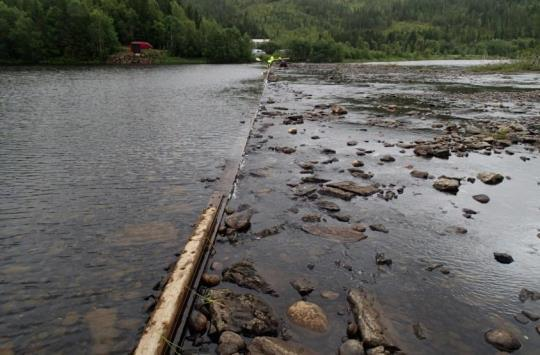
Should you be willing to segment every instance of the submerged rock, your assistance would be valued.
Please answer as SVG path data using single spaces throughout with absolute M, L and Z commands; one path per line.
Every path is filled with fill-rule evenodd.
M 317 332 L 323 333 L 328 330 L 328 320 L 326 315 L 322 308 L 316 304 L 309 302 L 302 301 L 298 301 L 289 307 L 287 313 L 289 317 L 295 324 L 307 329 Z
M 316 352 L 300 344 L 292 342 L 287 342 L 278 338 L 270 337 L 256 337 L 251 343 L 248 347 L 248 351 L 250 355 L 317 355 Z
M 364 346 L 371 348 L 380 346 L 394 348 L 396 347 L 391 344 L 385 333 L 385 329 L 380 322 L 380 316 L 374 305 L 374 301 L 364 290 L 358 289 L 351 289 L 348 294 L 347 299 L 351 307 L 354 317 L 354 319 L 359 328 L 363 338 Z
M 339 355 L 364 355 L 364 349 L 361 343 L 357 340 L 353 339 L 349 339 L 339 347 Z
M 427 179 L 429 177 L 429 173 L 424 171 L 414 170 L 413 169 L 410 173 L 410 175 L 416 178 Z
M 315 214 L 307 214 L 303 216 L 301 218 L 303 222 L 310 223 L 320 222 L 321 220 L 321 215 L 319 214 L 313 213 Z
M 302 296 L 305 296 L 310 294 L 314 289 L 314 283 L 307 279 L 302 277 L 294 280 L 290 282 L 291 286 Z
M 218 352 L 219 355 L 232 355 L 237 353 L 246 348 L 246 344 L 243 338 L 239 335 L 233 332 L 229 331 L 224 331 L 221 335 L 219 339 Z
M 483 182 L 490 185 L 495 185 L 501 183 L 504 179 L 504 178 L 501 174 L 489 172 L 480 172 L 477 177 Z
M 211 323 L 210 334 L 220 334 L 226 331 L 237 333 L 252 337 L 262 335 L 267 335 L 276 336 L 278 333 L 279 323 L 270 306 L 262 300 L 251 294 L 237 294 L 228 289 L 213 289 L 208 292 L 208 306 L 211 316 Z
M 389 233 L 388 229 L 382 224 L 374 224 L 369 226 L 369 228 L 373 231 L 375 231 L 383 233 Z
M 343 200 L 349 201 L 350 200 L 355 196 L 353 193 L 339 189 L 327 186 L 325 186 L 318 190 L 320 195 L 322 195 L 334 197 L 339 198 Z
M 302 230 L 307 233 L 317 236 L 334 240 L 345 242 L 353 242 L 360 241 L 367 238 L 363 233 L 347 227 L 326 226 L 316 225 L 303 225 Z
M 255 290 L 264 293 L 276 296 L 278 295 L 270 286 L 257 272 L 252 262 L 248 260 L 244 260 L 228 268 L 223 271 L 223 281 L 231 282 L 239 286 Z
M 394 162 L 395 160 L 395 158 L 393 156 L 389 155 L 383 155 L 380 159 L 380 161 L 385 162 Z
M 248 210 L 231 214 L 225 218 L 225 224 L 227 227 L 239 232 L 243 232 L 248 231 L 251 225 L 250 221 L 253 213 L 249 208 Z
M 493 329 L 485 332 L 485 339 L 488 343 L 492 345 L 497 349 L 501 351 L 512 352 L 519 349 L 521 346 L 521 344 L 517 337 L 510 332 L 506 330 L 502 329 Z
M 532 291 L 525 288 L 522 288 L 519 294 L 519 299 L 521 302 L 525 302 L 528 300 L 535 301 L 540 300 L 540 292 Z
M 336 212 L 340 211 L 340 207 L 336 204 L 330 201 L 323 200 L 316 203 L 317 207 L 318 207 L 321 209 L 326 210 L 332 212 Z

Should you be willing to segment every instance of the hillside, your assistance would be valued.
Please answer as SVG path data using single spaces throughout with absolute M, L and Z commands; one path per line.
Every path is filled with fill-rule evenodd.
M 204 57 L 213 62 L 235 62 L 249 60 L 249 37 L 267 37 L 273 40 L 265 49 L 272 52 L 280 48 L 287 48 L 294 60 L 339 61 L 347 58 L 360 59 L 402 57 L 411 58 L 462 55 L 514 57 L 538 50 L 540 41 L 540 1 L 536 0 L 171 0 L 0 0 L 0 62 L 101 61 L 132 40 L 149 40 L 157 49 L 166 49 L 171 55 L 190 58 Z

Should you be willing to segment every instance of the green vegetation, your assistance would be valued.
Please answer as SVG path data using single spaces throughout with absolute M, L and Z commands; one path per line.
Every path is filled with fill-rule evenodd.
M 540 51 L 540 1 L 536 0 L 185 0 L 204 15 L 213 18 L 225 26 L 235 24 L 238 28 L 254 37 L 271 38 L 278 48 L 288 48 L 291 58 L 315 61 L 353 60 L 408 59 L 455 57 L 517 57 L 526 51 Z
M 150 41 L 156 49 L 167 50 L 172 57 L 205 58 L 210 62 L 241 62 L 250 60 L 250 38 L 271 38 L 273 42 L 263 45 L 267 53 L 276 53 L 280 49 L 287 49 L 291 59 L 306 61 L 326 61 L 436 58 L 445 57 L 502 57 L 517 58 L 526 53 L 540 53 L 540 1 L 536 0 L 0 0 L 0 62 L 44 62 L 101 61 L 133 40 Z
M 533 56 L 521 59 L 507 63 L 501 63 L 472 67 L 470 70 L 474 72 L 495 72 L 508 73 L 512 72 L 535 71 L 540 72 L 540 56 L 532 57 Z
M 87 63 L 104 62 L 108 56 L 120 50 L 122 44 L 126 45 L 133 40 L 142 40 L 151 42 L 155 48 L 168 50 L 170 56 L 190 58 L 205 58 L 211 62 L 245 62 L 251 60 L 251 45 L 249 36 L 232 27 L 223 27 L 214 20 L 205 18 L 189 5 L 184 5 L 178 0 L 0 0 L 0 63 Z M 158 58 L 168 63 L 174 60 L 166 56 Z

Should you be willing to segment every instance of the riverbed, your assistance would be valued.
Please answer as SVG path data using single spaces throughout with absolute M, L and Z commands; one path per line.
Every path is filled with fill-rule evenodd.
M 199 214 L 206 205 L 228 158 L 239 158 L 249 128 L 247 124 L 256 112 L 262 86 L 262 68 L 258 65 L 187 65 L 152 67 L 14 67 L 0 69 L 0 353 L 127 353 L 133 348 L 157 297 L 160 282 L 166 275 L 168 266 L 175 261 Z
M 265 91 L 246 152 L 247 156 L 224 225 L 199 293 L 209 295 L 195 306 L 195 315 L 208 317 L 208 332 L 189 331 L 181 344 L 182 348 L 213 352 L 222 330 L 232 330 L 242 335 L 249 349 L 288 347 L 307 354 L 335 354 L 346 339 L 366 342 L 358 332 L 349 329 L 355 318 L 347 297 L 350 289 L 362 289 L 374 299 L 388 338 L 396 348 L 408 354 L 493 354 L 497 350 L 484 339 L 486 331 L 497 328 L 510 332 L 520 344 L 519 354 L 536 354 L 540 346 L 540 323 L 522 314 L 540 314 L 540 301 L 521 297 L 524 289 L 540 293 L 540 161 L 539 156 L 540 74 L 474 74 L 462 65 L 428 65 L 294 65 L 285 69 L 276 68 Z M 223 325 L 218 305 L 231 307 L 224 312 L 227 316 L 245 306 L 244 294 L 252 295 L 265 304 L 252 316 L 265 324 L 260 330 L 253 330 L 244 312 Z M 292 316 L 291 306 L 302 300 L 316 305 L 303 317 Z M 347 180 L 363 187 L 360 193 L 328 188 Z M 438 191 L 434 186 L 440 178 L 454 181 L 459 190 Z M 500 173 L 497 183 L 485 183 L 478 177 L 481 172 Z M 502 264 L 494 253 L 507 253 L 514 261 Z M 223 278 L 219 286 L 209 274 Z M 250 225 L 241 222 L 249 215 Z

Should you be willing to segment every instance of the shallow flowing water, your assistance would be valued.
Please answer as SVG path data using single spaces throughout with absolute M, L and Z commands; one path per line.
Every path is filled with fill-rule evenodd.
M 262 86 L 262 71 L 260 66 L 221 66 L 22 68 L 0 68 L 0 352 L 33 353 L 126 353 L 132 348 L 146 319 L 154 287 L 166 273 L 165 268 L 175 260 L 199 213 L 207 204 L 214 183 L 200 182 L 202 178 L 220 177 L 225 159 L 238 157 L 242 148 L 240 144 L 248 133 L 247 123 L 255 112 Z

